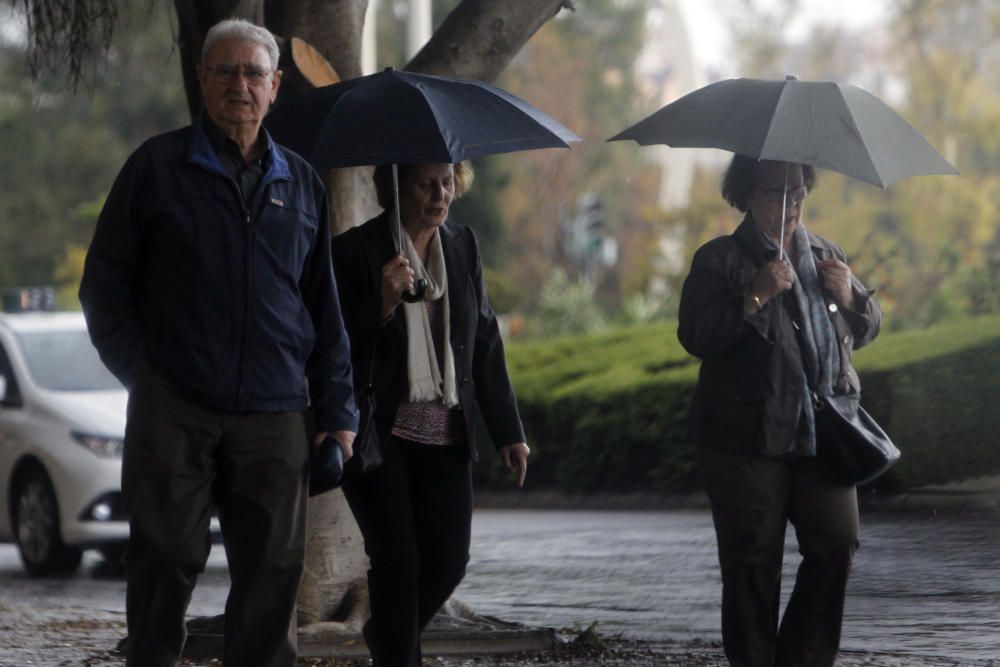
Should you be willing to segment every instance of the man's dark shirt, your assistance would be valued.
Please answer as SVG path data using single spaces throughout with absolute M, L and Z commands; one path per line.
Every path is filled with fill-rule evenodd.
M 245 207 L 250 207 L 271 156 L 266 142 L 261 141 L 259 136 L 257 141 L 259 152 L 258 157 L 248 162 L 244 161 L 239 144 L 229 136 L 211 120 L 205 115 L 204 124 L 208 138 L 227 175 L 237 183 Z

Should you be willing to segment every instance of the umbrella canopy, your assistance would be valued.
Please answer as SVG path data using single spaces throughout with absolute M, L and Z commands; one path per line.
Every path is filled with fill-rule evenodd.
M 561 124 L 516 96 L 483 82 L 419 74 L 388 69 L 375 74 L 315 89 L 284 101 L 267 117 L 265 124 L 276 140 L 301 154 L 319 169 L 352 166 L 389 164 L 452 163 L 493 154 L 549 147 L 566 147 L 581 139 Z
M 703 147 L 723 149 L 755 158 L 806 164 L 839 172 L 881 187 L 913 175 L 959 173 L 914 128 L 878 98 L 858 87 L 830 82 L 809 82 L 790 77 L 786 80 L 728 79 L 705 86 L 675 101 L 613 137 L 609 141 L 633 139 L 641 145 L 664 144 L 674 147 Z

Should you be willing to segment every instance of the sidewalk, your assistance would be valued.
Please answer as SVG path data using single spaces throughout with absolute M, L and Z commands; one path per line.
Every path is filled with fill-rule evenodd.
M 701 491 L 671 496 L 659 496 L 651 493 L 570 495 L 552 491 L 508 491 L 476 490 L 476 508 L 517 509 L 664 510 L 695 509 L 709 510 L 709 500 Z M 1000 475 L 987 475 L 958 482 L 922 487 L 910 491 L 881 495 L 862 488 L 859 499 L 862 510 L 949 513 L 1000 514 Z
M 124 659 L 113 650 L 125 633 L 124 614 L 71 608 L 37 609 L 29 605 L 0 605 L 0 667 L 124 667 Z M 551 667 L 727 667 L 720 645 L 710 642 L 649 642 L 617 638 L 585 638 L 576 644 L 566 639 L 557 649 L 498 655 L 470 656 L 425 657 L 424 667 L 532 667 L 540 665 Z M 837 667 L 993 667 L 990 662 L 961 663 L 945 657 L 920 659 L 889 653 L 844 652 L 837 663 Z M 321 657 L 300 657 L 299 665 L 317 667 L 368 667 L 368 658 Z M 182 660 L 182 667 L 219 667 L 220 660 Z M 321 648 L 317 643 L 312 643 L 313 652 Z
M 860 498 L 862 509 L 870 509 L 880 511 L 927 512 L 931 513 L 1000 515 L 1000 475 L 987 475 L 958 482 L 922 487 L 910 491 L 887 495 L 862 494 Z
M 62 666 L 123 667 L 124 659 L 114 651 L 117 644 L 126 635 L 124 613 L 97 608 L 102 604 L 83 598 L 67 598 L 57 581 L 54 594 L 42 605 L 26 591 L 8 590 L 9 595 L 0 597 L 0 667 Z M 720 645 L 712 642 L 655 642 L 609 637 L 600 638 L 605 648 L 570 643 L 572 636 L 558 636 L 552 629 L 520 627 L 506 637 L 539 642 L 548 648 L 513 653 L 473 656 L 427 656 L 426 667 L 529 667 L 543 664 L 552 667 L 604 667 L 635 666 L 714 667 L 726 665 Z M 956 483 L 929 487 L 894 496 L 861 495 L 864 510 L 914 513 L 1000 515 L 1000 476 L 988 476 Z M 368 667 L 360 638 L 341 635 L 338 641 L 351 643 L 352 651 L 336 653 L 329 638 L 314 630 L 302 632 L 300 665 L 320 667 Z M 998 667 L 987 661 L 964 663 L 944 656 L 914 658 L 892 652 L 864 653 L 844 652 L 838 662 L 839 667 Z M 453 653 L 466 638 L 428 635 L 428 649 Z M 208 658 L 183 662 L 186 667 L 218 666 L 220 662 Z M 477 636 L 486 643 L 504 638 L 487 634 Z M 683 501 L 686 506 L 698 505 L 696 496 Z

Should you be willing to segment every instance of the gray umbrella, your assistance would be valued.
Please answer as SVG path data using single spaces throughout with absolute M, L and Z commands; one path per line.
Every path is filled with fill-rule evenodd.
M 674 147 L 703 147 L 723 149 L 755 158 L 805 164 L 836 171 L 883 188 L 907 176 L 958 173 L 914 128 L 878 98 L 855 86 L 826 82 L 801 81 L 790 76 L 785 80 L 729 79 L 705 86 L 675 101 L 613 137 L 609 141 L 633 139 L 641 145 L 664 144 Z

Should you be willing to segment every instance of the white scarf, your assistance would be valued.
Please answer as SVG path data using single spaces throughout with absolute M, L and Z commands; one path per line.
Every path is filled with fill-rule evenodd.
M 403 251 L 414 271 L 415 281 L 422 278 L 428 282 L 423 301 L 434 301 L 440 298 L 443 311 L 443 323 L 444 377 L 442 378 L 433 340 L 427 308 L 424 302 L 411 303 L 403 302 L 408 344 L 407 365 L 410 402 L 425 402 L 441 399 L 443 404 L 450 408 L 458 405 L 454 357 L 450 342 L 450 309 L 447 288 L 447 276 L 439 230 L 435 229 L 428 248 L 428 261 L 426 267 L 417 254 L 408 233 L 401 234 Z M 394 235 L 396 226 L 392 224 Z

